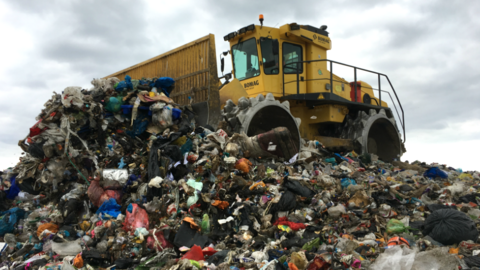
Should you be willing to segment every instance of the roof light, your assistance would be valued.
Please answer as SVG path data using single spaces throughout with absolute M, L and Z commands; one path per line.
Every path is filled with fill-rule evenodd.
M 299 30 L 300 28 L 301 27 L 297 24 L 295 23 L 291 23 L 293 24 L 290 24 L 290 30 Z
M 237 33 L 236 32 L 232 32 L 228 34 L 228 39 L 231 39 L 235 37 L 236 35 L 237 37 Z

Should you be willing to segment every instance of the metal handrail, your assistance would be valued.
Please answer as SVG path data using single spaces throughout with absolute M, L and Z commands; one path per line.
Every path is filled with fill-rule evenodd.
M 330 63 L 330 93 L 334 94 L 333 93 L 333 82 L 336 80 L 333 80 L 333 63 L 348 67 L 354 68 L 354 79 L 355 101 L 353 102 L 358 102 L 357 91 L 357 70 L 361 70 L 370 73 L 378 75 L 378 81 L 379 89 L 374 89 L 372 86 L 372 90 L 377 90 L 379 97 L 379 103 L 381 107 L 381 93 L 383 92 L 388 94 L 393 104 L 401 125 L 403 133 L 403 142 L 406 142 L 405 122 L 404 115 L 404 111 L 400 101 L 396 92 L 388 76 L 382 73 L 377 72 L 361 68 L 354 66 L 331 60 L 327 59 L 320 59 L 318 60 L 312 60 L 300 61 L 288 63 L 283 65 L 282 72 L 283 92 L 283 96 L 285 96 L 285 85 L 295 81 L 292 81 L 285 83 L 285 67 L 290 65 L 317 62 L 325 61 Z M 386 78 L 395 96 L 401 111 L 401 118 L 394 100 L 389 92 L 381 89 L 381 85 L 380 81 L 382 76 Z M 296 65 L 296 70 L 297 94 L 299 94 L 299 70 L 300 65 Z M 309 79 L 312 80 L 325 80 L 325 77 L 320 79 Z

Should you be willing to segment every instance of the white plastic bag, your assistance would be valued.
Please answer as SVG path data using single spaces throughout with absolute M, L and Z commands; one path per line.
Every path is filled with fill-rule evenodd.
M 458 195 L 460 194 L 466 189 L 465 186 L 463 182 L 455 182 L 454 184 L 446 188 L 447 189 L 451 191 L 452 195 Z
M 61 267 L 62 270 L 76 270 L 76 268 L 69 262 L 72 261 L 74 258 L 74 256 L 67 256 L 63 259 L 63 263 Z
M 161 183 L 162 183 L 164 179 L 162 177 L 158 176 L 150 180 L 150 182 L 148 184 L 149 187 L 154 187 L 159 188 L 161 187 Z
M 440 248 L 436 248 L 428 251 L 418 252 L 415 257 L 415 260 L 412 266 L 412 270 L 441 270 L 458 269 L 458 262 L 456 256 L 448 253 L 449 249 L 448 247 L 444 247 Z
M 69 255 L 75 256 L 76 255 L 81 252 L 82 252 L 82 249 L 80 245 L 76 242 L 70 241 L 72 242 L 66 242 L 60 243 L 52 242 L 52 249 L 56 254 L 64 256 Z
M 152 117 L 153 122 L 157 124 L 159 126 L 163 128 L 167 128 L 173 125 L 172 116 L 172 106 L 168 105 L 169 106 L 165 106 L 161 112 L 159 112 L 155 113 Z
M 400 246 L 395 246 L 392 248 L 386 249 L 384 253 L 383 253 L 376 259 L 374 264 L 371 265 L 370 270 L 411 270 L 413 264 L 415 260 L 415 251 L 407 248 L 403 248 Z
M 65 107 L 70 108 L 72 104 L 79 107 L 82 107 L 84 102 L 83 101 L 83 94 L 81 93 L 82 87 L 75 86 L 71 86 L 64 89 L 64 91 L 62 95 L 62 103 Z
M 328 213 L 330 217 L 336 218 L 340 216 L 341 214 L 345 214 L 346 212 L 345 207 L 341 204 L 339 204 L 339 205 L 331 207 L 328 209 Z

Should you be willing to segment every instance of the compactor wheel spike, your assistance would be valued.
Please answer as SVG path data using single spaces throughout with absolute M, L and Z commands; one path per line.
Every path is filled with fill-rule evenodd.
M 361 118 L 359 118 L 359 119 L 356 120 L 360 120 L 362 117 L 364 119 L 368 119 L 369 117 L 369 116 L 366 112 L 362 111 L 359 113 L 361 114 Z
M 281 103 L 286 109 L 290 110 L 290 106 L 289 101 L 285 101 Z
M 250 102 L 252 107 L 255 107 L 259 102 L 258 98 L 250 98 Z
M 362 129 L 366 127 L 367 121 L 366 120 L 362 120 L 360 123 L 360 126 Z
M 295 118 L 296 124 L 297 122 L 297 127 L 299 127 L 301 123 L 301 118 Z
M 369 115 L 372 116 L 376 115 L 377 113 L 375 109 L 370 109 L 369 111 Z
M 384 109 L 380 109 L 379 113 L 386 116 L 386 113 Z

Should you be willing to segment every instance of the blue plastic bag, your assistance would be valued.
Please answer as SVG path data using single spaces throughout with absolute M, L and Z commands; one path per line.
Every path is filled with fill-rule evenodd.
M 181 110 L 176 108 L 172 108 L 172 120 L 176 120 L 176 119 L 180 118 L 182 112 Z
M 11 186 L 7 192 L 6 190 L 6 195 L 7 199 L 14 200 L 15 198 L 21 190 L 20 189 L 16 183 L 16 176 L 14 176 L 10 178 Z
M 356 185 L 356 184 L 355 180 L 347 178 L 343 178 L 342 180 L 341 178 L 341 184 L 342 188 L 346 188 L 350 185 Z
M 332 164 L 334 166 L 338 165 L 337 164 L 335 158 L 331 157 L 333 158 L 327 158 L 326 157 L 325 162 Z
M 154 85 L 157 89 L 161 89 L 164 94 L 168 97 L 173 89 L 175 84 L 175 80 L 169 77 L 161 77 L 155 81 Z
M 120 111 L 121 107 L 123 103 L 121 98 L 119 99 L 115 97 L 110 97 L 108 102 L 106 104 L 105 108 L 107 111 L 115 113 L 116 112 Z
M 14 231 L 14 227 L 17 222 L 19 219 L 23 219 L 25 215 L 25 211 L 24 210 L 17 207 L 13 208 L 8 210 L 9 211 L 0 212 L 0 216 L 2 216 L 0 219 L 0 236 L 4 236 L 6 233 L 10 233 Z
M 433 168 L 429 168 L 424 174 L 425 177 L 435 178 L 436 177 L 445 178 L 443 179 L 448 178 L 448 177 L 447 173 L 443 171 L 437 167 L 431 167 Z
M 187 140 L 180 148 L 182 155 L 183 156 L 187 153 L 188 153 L 192 150 L 193 146 L 193 142 L 192 141 L 190 138 L 187 138 Z
M 119 82 L 115 88 L 116 91 L 133 90 L 133 83 L 132 85 L 131 77 L 128 75 L 126 75 L 124 81 Z
M 97 215 L 102 214 L 102 218 L 104 219 L 108 219 L 109 218 L 105 217 L 106 214 L 114 218 L 117 218 L 120 213 L 121 215 L 121 206 L 117 204 L 116 200 L 112 198 L 111 198 L 107 200 L 103 202 L 103 203 L 99 208 L 96 213 Z
M 142 134 L 147 128 L 149 124 L 148 112 L 139 111 L 136 119 L 134 120 L 132 130 L 128 130 L 127 129 L 126 134 L 133 138 Z

